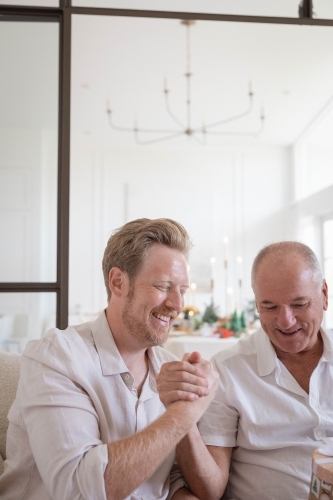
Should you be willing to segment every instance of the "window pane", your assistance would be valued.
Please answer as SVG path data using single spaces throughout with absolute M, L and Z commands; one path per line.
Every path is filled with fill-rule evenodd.
M 332 259 L 333 261 L 333 220 L 327 220 L 324 224 L 324 258 L 327 259 Z
M 58 108 L 58 87 L 59 27 L 58 23 L 40 22 L 1 22 L 0 27 L 0 65 L 1 69 L 0 88 L 0 224 L 1 231 L 0 242 L 0 282 L 25 281 L 56 281 L 57 176 Z
M 29 340 L 41 338 L 46 331 L 55 326 L 56 293 L 0 293 L 0 349 L 5 351 L 22 352 L 26 344 Z
M 323 227 L 323 240 L 324 262 L 324 275 L 327 282 L 329 295 L 328 300 L 328 309 L 325 315 L 325 326 L 331 329 L 333 328 L 333 218 L 324 222 Z
M 328 258 L 330 259 L 325 259 L 324 274 L 327 282 L 329 294 L 328 301 L 328 309 L 325 315 L 325 324 L 327 328 L 333 329 L 333 258 Z
M 333 4 L 332 0 L 313 0 L 313 16 L 314 18 L 323 19 L 333 19 Z
M 6 2 L 0 1 L 0 5 L 8 5 L 27 6 L 50 7 L 58 7 L 59 5 L 59 0 L 9 0 Z
M 244 0 L 208 0 L 204 1 L 200 0 L 136 0 L 73 0 L 71 5 L 76 6 L 107 8 L 136 9 L 149 10 L 183 12 L 210 13 L 217 14 L 242 15 L 272 16 L 289 17 L 298 17 L 298 10 L 299 0 L 279 0 L 279 2 L 267 2 L 267 0 L 253 0 L 245 2 Z

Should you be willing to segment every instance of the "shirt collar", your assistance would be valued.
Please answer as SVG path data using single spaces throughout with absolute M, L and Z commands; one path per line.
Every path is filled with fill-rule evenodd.
M 105 311 L 103 311 L 92 324 L 92 333 L 94 341 L 100 360 L 103 375 L 107 376 L 124 373 L 128 373 L 129 371 L 117 347 L 115 342 L 107 320 Z M 156 392 L 157 391 L 155 379 L 156 375 L 159 373 L 161 365 L 166 360 L 159 356 L 158 350 L 153 347 L 147 349 L 148 356 L 150 361 L 150 369 L 153 375 L 149 377 L 149 384 L 152 390 Z
M 127 372 L 129 371 L 120 354 L 116 345 L 106 317 L 105 311 L 103 311 L 92 324 L 92 333 L 94 341 L 100 360 L 102 372 L 105 376 L 118 374 Z
M 272 373 L 274 369 L 278 366 L 277 358 L 275 350 L 269 339 L 268 335 L 260 328 L 257 333 L 256 341 L 258 369 L 259 376 L 264 376 Z M 333 361 L 333 332 L 329 330 L 322 326 L 320 330 L 322 335 L 324 346 L 324 350 L 322 358 L 323 361 Z
M 276 353 L 273 347 L 269 338 L 261 327 L 256 334 L 256 347 L 258 368 L 258 372 L 260 376 L 265 376 L 273 372 L 276 367 L 278 366 Z
M 322 358 L 323 361 L 332 361 L 333 359 L 333 332 L 322 326 L 321 328 L 321 332 L 324 345 L 324 350 Z

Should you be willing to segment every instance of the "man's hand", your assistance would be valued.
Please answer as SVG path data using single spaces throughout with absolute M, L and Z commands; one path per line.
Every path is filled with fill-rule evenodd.
M 160 374 L 157 375 L 156 380 L 160 398 L 164 405 L 167 407 L 174 402 L 179 400 L 188 401 L 194 401 L 203 396 L 211 396 L 216 392 L 218 375 L 213 369 L 212 364 L 208 361 L 201 359 L 201 355 L 197 351 L 190 354 L 185 354 L 182 361 L 175 361 L 166 363 L 162 365 Z

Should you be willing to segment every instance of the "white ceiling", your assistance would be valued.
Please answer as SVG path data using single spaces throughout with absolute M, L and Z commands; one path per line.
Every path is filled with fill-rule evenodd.
M 256 142 L 283 145 L 291 145 L 311 121 L 333 96 L 333 27 L 325 27 L 197 21 L 191 29 L 191 37 L 193 84 L 193 125 L 201 126 L 203 118 L 207 123 L 240 113 L 248 107 L 248 80 L 252 79 L 255 95 L 253 116 L 223 128 L 230 131 L 252 131 L 258 129 L 260 108 L 264 104 L 266 117 L 265 129 L 259 139 L 248 139 Z M 185 119 L 185 28 L 178 20 L 110 17 L 75 15 L 73 22 L 72 88 L 72 138 L 111 142 L 112 145 L 133 145 L 133 135 L 112 131 L 107 124 L 106 101 L 110 97 L 114 120 L 118 125 L 132 127 L 136 116 L 141 127 L 174 127 L 173 123 L 166 113 L 164 106 L 163 80 L 166 72 L 170 89 L 170 102 L 174 111 L 181 119 Z M 209 144 L 217 145 L 226 140 L 223 136 L 209 136 Z M 171 142 L 189 142 L 184 136 Z
M 191 29 L 193 85 L 193 125 L 201 127 L 203 118 L 207 124 L 241 112 L 248 106 L 248 81 L 251 76 L 255 94 L 253 115 L 223 128 L 232 131 L 252 131 L 258 129 L 261 104 L 265 106 L 266 121 L 264 133 L 258 138 L 249 138 L 248 143 L 291 145 L 333 97 L 333 27 L 323 27 L 198 21 Z M 75 15 L 73 22 L 72 84 L 72 139 L 79 140 L 104 141 L 112 145 L 134 145 L 133 135 L 113 131 L 108 126 L 105 101 L 110 98 L 115 122 L 120 125 L 132 127 L 136 115 L 140 126 L 173 128 L 174 124 L 165 112 L 163 86 L 164 77 L 167 72 L 171 107 L 180 119 L 185 120 L 185 28 L 178 20 L 89 16 Z M 30 23 L 0 23 L 0 62 L 3 70 L 0 79 L 0 126 L 55 127 L 57 116 L 57 25 Z M 209 136 L 208 143 L 214 146 L 231 139 L 224 136 Z M 164 143 L 166 148 L 189 143 L 187 138 L 182 136 L 171 143 Z

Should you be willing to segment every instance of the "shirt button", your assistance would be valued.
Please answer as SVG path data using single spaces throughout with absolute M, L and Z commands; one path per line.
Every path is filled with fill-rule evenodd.
M 127 374 L 124 376 L 125 380 L 127 380 L 131 377 L 129 376 L 131 375 Z

